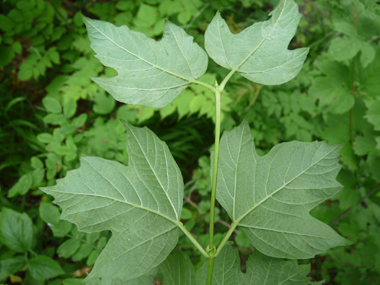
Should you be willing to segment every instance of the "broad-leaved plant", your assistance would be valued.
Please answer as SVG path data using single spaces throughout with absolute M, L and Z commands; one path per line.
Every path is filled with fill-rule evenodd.
M 342 145 L 328 145 L 324 142 L 288 142 L 277 145 L 263 157 L 256 153 L 254 141 L 247 121 L 220 137 L 221 109 L 221 96 L 229 79 L 236 73 L 254 82 L 269 85 L 278 85 L 293 79 L 300 71 L 308 52 L 307 47 L 288 51 L 288 45 L 294 35 L 301 16 L 294 0 L 281 0 L 268 21 L 256 23 L 237 34 L 232 33 L 218 12 L 205 32 L 205 46 L 207 53 L 180 27 L 166 21 L 162 40 L 156 41 L 125 26 L 118 27 L 106 22 L 84 18 L 92 45 L 98 59 L 106 66 L 115 69 L 119 75 L 109 78 L 92 78 L 119 102 L 154 107 L 163 107 L 169 104 L 186 88 L 194 83 L 210 89 L 215 94 L 215 147 L 212 155 L 213 165 L 211 172 L 212 183 L 208 247 L 204 248 L 181 222 L 184 183 L 181 173 L 166 144 L 147 128 L 138 128 L 126 123 L 127 137 L 128 165 L 95 157 L 81 157 L 81 168 L 69 172 L 65 178 L 57 181 L 57 185 L 43 188 L 63 210 L 61 218 L 77 224 L 79 230 L 89 233 L 110 230 L 113 235 L 99 256 L 86 281 L 90 284 L 153 284 L 155 276 L 160 273 L 165 284 L 181 285 L 204 284 L 309 284 L 310 265 L 298 265 L 296 259 L 308 259 L 333 247 L 347 245 L 347 241 L 325 224 L 312 217 L 309 213 L 314 207 L 338 192 L 342 187 L 335 179 L 340 169 L 337 156 Z M 177 243 L 179 231 L 183 231 L 205 257 L 205 263 L 197 270 L 177 249 L 171 254 Z M 233 248 L 229 240 L 236 227 L 241 229 L 255 250 L 246 263 L 246 273 L 241 273 L 238 251 Z M 231 218 L 231 226 L 219 245 L 214 243 L 214 219 L 216 198 Z M 207 70 L 209 57 L 230 72 L 221 83 L 209 84 L 198 80 Z

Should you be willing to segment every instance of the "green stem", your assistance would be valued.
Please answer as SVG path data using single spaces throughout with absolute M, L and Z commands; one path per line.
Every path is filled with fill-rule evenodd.
M 220 89 L 219 87 L 220 92 L 223 92 L 224 89 L 226 84 L 232 76 L 237 70 L 237 68 L 235 68 L 231 70 L 228 74 L 223 80 L 220 85 Z
M 213 272 L 214 256 L 216 250 L 214 243 L 214 231 L 215 209 L 216 192 L 217 176 L 218 167 L 219 149 L 220 134 L 221 114 L 221 93 L 219 87 L 216 87 L 215 96 L 215 137 L 214 154 L 213 173 L 212 182 L 211 199 L 210 212 L 209 235 L 209 239 L 208 252 L 210 256 L 208 260 L 207 279 L 207 285 L 211 285 Z
M 205 250 L 193 236 L 180 221 L 177 225 L 191 241 L 197 248 L 202 254 L 205 258 L 210 258 L 209 254 L 205 251 Z
M 353 59 L 352 68 L 351 88 L 351 95 L 354 96 L 355 94 L 355 67 L 356 55 Z M 350 133 L 351 145 L 354 141 L 353 120 L 353 108 L 351 108 L 350 111 L 349 115 L 350 117 Z M 356 29 L 357 22 L 357 18 L 358 14 L 357 15 L 355 5 L 353 5 L 354 19 L 354 28 Z
M 218 247 L 214 256 L 214 258 L 218 255 L 223 248 L 225 244 L 228 240 L 234 231 L 238 224 L 238 222 L 233 222 L 235 223 L 232 223 L 227 233 L 226 233 Z
M 351 96 L 355 96 L 355 65 L 356 55 L 353 59 L 352 68 L 351 89 Z M 353 108 L 351 108 L 349 113 L 350 119 L 350 138 L 352 144 L 354 141 L 353 123 Z
M 191 82 L 191 83 L 200 85 L 205 87 L 212 91 L 214 93 L 218 92 L 217 91 L 214 86 L 211 85 L 201 81 L 195 80 L 193 80 L 189 82 Z
M 38 254 L 31 249 L 28 250 L 32 255 L 37 256 Z M 26 256 L 27 258 L 27 255 Z
M 213 271 L 214 263 L 214 258 L 210 258 L 208 259 L 207 268 L 207 279 L 206 283 L 207 285 L 211 285 L 212 283 L 213 273 L 212 275 Z

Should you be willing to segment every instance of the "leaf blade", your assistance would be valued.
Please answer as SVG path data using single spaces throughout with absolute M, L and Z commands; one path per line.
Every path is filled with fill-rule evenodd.
M 125 26 L 117 28 L 112 24 L 83 17 L 87 27 L 92 48 L 97 52 L 96 57 L 106 66 L 116 69 L 119 75 L 111 78 L 92 78 L 97 83 L 107 91 L 117 100 L 125 103 L 155 107 L 164 107 L 176 98 L 186 87 L 204 74 L 207 68 L 208 59 L 206 54 L 183 29 L 167 21 L 164 28 L 164 37 L 159 43 L 140 33 L 131 30 Z
M 70 171 L 64 179 L 58 180 L 56 186 L 40 189 L 55 197 L 55 203 L 61 206 L 63 210 L 61 218 L 76 223 L 81 231 L 92 232 L 107 230 L 111 230 L 113 234 L 109 242 L 98 258 L 93 269 L 88 278 L 93 279 L 99 278 L 129 280 L 137 278 L 162 262 L 175 246 L 178 239 L 178 228 L 180 214 L 182 209 L 183 189 L 183 182 L 181 174 L 165 143 L 161 141 L 147 128 L 140 129 L 127 124 L 127 146 L 130 162 L 128 167 L 116 162 L 94 157 L 81 157 L 81 169 Z
M 4 207 L 0 215 L 0 240 L 7 246 L 11 249 L 17 252 L 26 252 L 32 247 L 33 235 L 33 224 L 31 218 L 25 213 L 19 213 L 11 209 Z
M 298 7 L 293 0 L 282 0 L 271 14 L 272 18 L 268 21 L 256 23 L 235 35 L 231 33 L 226 22 L 221 17 L 218 12 L 207 29 L 205 35 L 205 48 L 210 57 L 218 64 L 230 70 L 239 72 L 241 75 L 254 82 L 269 85 L 275 85 L 284 83 L 292 79 L 298 74 L 301 69 L 308 52 L 308 48 L 302 48 L 290 51 L 287 47 L 295 32 L 301 16 L 298 11 Z M 286 28 L 286 31 L 280 31 Z
M 240 269 L 241 267 L 238 250 L 230 245 L 226 245 L 221 251 L 214 261 L 214 270 L 213 274 L 212 285 L 232 285 L 236 284 L 243 285 L 253 285 L 257 284 L 264 285 L 276 285 L 283 284 L 302 285 L 307 284 L 311 280 L 307 276 L 310 271 L 310 265 L 298 265 L 296 260 L 290 261 L 269 257 L 262 254 L 257 250 L 250 254 L 246 263 L 246 273 L 242 273 Z M 203 284 L 207 276 L 207 263 L 205 263 L 196 271 L 196 276 L 197 284 Z
M 315 142 L 311 143 L 294 142 L 281 144 L 274 147 L 266 156 L 260 157 L 256 154 L 253 139 L 247 122 L 229 132 L 225 132 L 220 142 L 220 157 L 217 188 L 217 199 L 226 210 L 234 223 L 241 227 L 251 244 L 261 252 L 272 257 L 287 258 L 309 258 L 334 246 L 347 244 L 346 240 L 340 236 L 328 226 L 308 215 L 311 209 L 340 190 L 340 185 L 335 179 L 340 167 L 337 160 L 340 145 L 328 146 L 324 143 Z
M 192 285 L 196 284 L 195 281 L 195 271 L 194 267 L 189 258 L 184 256 L 179 250 L 174 250 L 174 252 L 170 255 L 168 257 L 164 262 L 160 264 L 159 269 L 163 275 L 163 279 L 164 284 L 171 285 L 175 285 L 179 284 L 184 285 Z
M 301 285 L 308 284 L 311 278 L 307 277 L 310 271 L 310 264 L 306 265 L 298 265 L 297 260 L 290 261 L 286 261 L 279 259 L 268 257 L 255 250 L 250 256 L 247 261 L 247 273 L 242 275 L 241 284 L 243 285 L 258 284 L 269 285 L 286 284 Z

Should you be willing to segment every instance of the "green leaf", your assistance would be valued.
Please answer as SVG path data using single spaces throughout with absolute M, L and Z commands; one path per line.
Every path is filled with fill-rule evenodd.
M 10 32 L 14 28 L 14 24 L 12 20 L 8 17 L 2 14 L 0 14 L 0 30 L 3 30 L 5 32 Z
M 57 207 L 47 202 L 41 202 L 39 208 L 39 213 L 42 220 L 47 223 L 52 225 L 57 224 L 60 220 L 60 213 Z
M 60 220 L 60 213 L 57 207 L 52 205 L 51 203 L 43 202 L 41 202 L 39 208 L 39 213 L 42 220 L 48 224 L 48 225 L 52 230 L 54 234 L 54 236 L 58 237 L 62 237 L 66 235 L 71 229 L 71 225 L 68 221 Z
M 177 284 L 186 285 L 192 285 L 196 284 L 195 281 L 195 272 L 194 267 L 188 257 L 183 256 L 183 255 L 180 251 L 176 249 L 168 257 L 159 267 L 159 271 L 163 274 L 163 283 L 166 285 L 179 285 Z
M 231 245 L 226 245 L 221 251 L 214 261 L 214 268 L 213 272 L 212 285 L 230 285 L 241 284 L 239 280 L 241 278 L 240 265 L 240 261 L 238 251 L 233 249 Z M 196 284 L 204 284 L 207 277 L 207 261 L 204 261 L 203 266 L 198 269 L 196 273 Z
M 63 280 L 62 279 L 62 284 L 65 285 L 86 285 L 86 284 L 83 279 L 75 278 L 67 278 Z
M 192 212 L 186 208 L 184 208 L 182 209 L 181 218 L 183 220 L 187 220 L 191 218 L 192 216 Z
M 74 116 L 77 108 L 77 104 L 75 100 L 72 98 L 71 98 L 64 104 L 63 108 L 63 112 L 66 118 L 70 118 Z
M 113 96 L 116 100 L 126 103 L 160 108 L 165 106 L 175 99 L 186 87 L 204 74 L 207 67 L 208 59 L 206 54 L 183 29 L 167 21 L 164 28 L 164 35 L 161 41 L 157 42 L 138 32 L 132 31 L 127 26 L 116 27 L 110 23 L 84 18 L 91 42 L 91 46 L 97 53 L 96 57 L 106 66 L 114 68 L 118 72 L 117 76 L 110 78 L 92 78 L 97 83 Z
M 10 275 L 14 274 L 24 267 L 26 265 L 26 261 L 25 257 L 21 256 L 16 256 L 16 257 L 5 259 L 0 261 L 0 280 L 4 280 L 7 279 Z
M 296 3 L 292 0 L 282 0 L 270 15 L 273 17 L 270 20 L 256 23 L 237 34 L 232 34 L 228 27 L 227 23 L 223 20 L 218 12 L 208 27 L 205 34 L 205 48 L 210 57 L 218 64 L 230 70 L 237 71 L 244 77 L 254 82 L 269 85 L 282 84 L 294 78 L 302 68 L 303 64 L 308 52 L 307 47 L 289 51 L 287 48 L 295 33 L 296 29 L 301 17 Z
M 26 252 L 31 248 L 33 236 L 32 224 L 32 220 L 26 213 L 22 213 L 22 214 L 7 208 L 2 208 L 2 212 L 0 216 L 0 240 L 8 247 L 13 250 L 17 252 Z
M 49 225 L 53 232 L 53 235 L 56 237 L 63 237 L 67 235 L 70 231 L 72 227 L 72 224 L 64 220 L 60 220 L 57 224 L 51 225 L 49 223 Z
M 315 98 L 319 99 L 320 105 L 321 106 L 327 109 L 327 111 L 332 113 L 339 114 L 344 113 L 352 108 L 354 104 L 354 98 L 351 93 L 350 89 L 342 83 L 337 81 L 334 77 L 316 77 L 313 82 L 309 89 L 309 93 Z M 332 65 L 329 66 L 332 67 Z
M 335 38 L 330 45 L 328 53 L 331 59 L 334 60 L 341 61 L 351 59 L 359 52 L 361 47 L 361 43 L 359 40 L 346 38 Z
M 68 239 L 58 247 L 57 252 L 59 257 L 67 258 L 71 256 L 79 249 L 80 245 L 80 241 L 77 239 Z
M 13 51 L 18 54 L 21 55 L 22 53 L 22 44 L 18 41 L 14 41 L 16 42 L 13 42 L 11 46 Z
M 36 169 L 28 174 L 32 177 L 32 187 L 30 188 L 35 188 L 39 186 L 41 186 L 41 184 L 44 178 L 45 174 L 45 170 L 43 169 Z
M 359 71 L 356 75 L 357 78 L 359 78 L 361 86 L 360 90 L 368 96 L 373 96 L 375 99 L 378 95 L 378 91 L 380 88 L 380 79 L 379 81 L 380 75 L 380 50 L 378 47 L 376 50 L 376 55 L 374 61 L 369 64 L 366 68 L 362 68 L 359 64 Z
M 34 8 L 35 4 L 35 1 L 34 1 L 20 0 L 22 1 L 17 1 L 17 7 L 21 10 L 29 10 L 33 8 Z
M 127 149 L 129 156 L 129 162 L 128 167 L 116 162 L 94 157 L 81 157 L 81 167 L 77 170 L 69 171 L 64 179 L 57 180 L 57 186 L 41 188 L 41 190 L 55 197 L 55 201 L 63 210 L 61 218 L 76 223 L 80 231 L 91 232 L 96 232 L 104 230 L 111 230 L 113 234 L 109 242 L 98 258 L 88 278 L 93 279 L 99 278 L 129 280 L 139 277 L 162 262 L 177 243 L 179 219 L 182 210 L 183 196 L 183 183 L 182 176 L 166 144 L 161 141 L 149 130 L 145 128 L 136 128 L 126 123 L 127 135 Z
M 369 43 L 365 42 L 361 42 L 361 53 L 360 58 L 361 64 L 365 67 L 372 62 L 375 58 L 376 52 L 375 50 Z
M 263 285 L 272 285 L 287 284 L 302 285 L 309 284 L 310 280 L 307 276 L 310 271 L 310 265 L 298 265 L 296 261 L 285 261 L 282 259 L 268 257 L 255 250 L 249 257 L 246 263 L 246 273 L 242 273 L 240 270 L 240 261 L 238 251 L 237 249 L 233 249 L 232 246 L 226 246 L 215 259 L 212 285 L 233 285 L 237 284 L 242 285 L 254 285 L 258 284 Z M 197 270 L 196 276 L 197 284 L 204 284 L 207 276 L 207 265 L 205 261 L 202 267 Z
M 142 4 L 141 4 L 136 16 L 137 20 L 138 18 L 138 23 L 142 26 L 149 27 L 153 25 L 156 21 L 157 15 L 157 8 L 148 5 Z
M 238 229 L 240 230 L 237 230 L 235 238 L 236 245 L 240 248 L 249 248 L 250 246 L 248 239 L 247 239 L 242 230 Z
M 378 101 L 375 101 L 370 104 L 369 103 L 368 110 L 366 116 L 365 116 L 370 123 L 374 125 L 374 129 L 380 131 L 380 100 L 376 100 Z
M 34 156 L 34 157 L 31 158 L 31 166 L 35 169 L 42 169 L 44 167 L 43 163 L 39 158 Z
M 87 260 L 86 263 L 87 266 L 93 266 L 95 262 L 99 255 L 99 254 L 100 253 L 95 250 L 93 250 L 90 255 L 89 255 Z
M 154 283 L 154 275 L 145 275 L 138 278 L 128 281 L 121 280 L 117 279 L 107 279 L 103 278 L 99 279 L 90 279 L 88 282 L 87 279 L 85 285 L 153 285 Z
M 82 127 L 85 123 L 87 119 L 87 114 L 82 114 L 77 117 L 76 117 L 72 120 L 72 124 L 77 128 L 78 128 Z
M 42 133 L 38 135 L 37 136 L 37 140 L 43 143 L 50 143 L 55 141 L 54 137 L 49 133 Z
M 65 122 L 66 121 L 66 117 L 63 114 L 59 113 L 52 113 L 54 114 L 49 114 L 43 118 L 43 121 L 46 123 L 54 125 L 59 125 Z
M 6 66 L 7 65 L 12 61 L 15 56 L 14 51 L 10 48 L 6 46 L 2 45 L 0 47 L 0 67 Z
M 21 69 L 20 67 L 20 71 L 18 73 L 18 77 L 21 81 L 25 81 L 29 80 L 32 76 L 33 74 L 33 70 L 29 69 Z
M 353 24 L 343 21 L 334 21 L 334 28 L 335 30 L 353 38 L 358 38 L 357 30 L 355 28 Z
M 112 112 L 115 106 L 116 102 L 111 96 L 107 96 L 104 91 L 99 91 L 96 95 L 94 100 L 95 104 L 93 107 L 94 112 L 100 114 L 108 114 Z
M 65 274 L 58 262 L 55 261 L 49 257 L 40 255 L 38 255 L 28 261 L 28 270 L 32 277 L 38 280 L 44 280 L 48 279 L 53 278 L 60 275 Z
M 287 284 L 302 285 L 309 284 L 311 278 L 307 277 L 310 271 L 310 264 L 298 265 L 296 260 L 290 261 L 268 257 L 255 250 L 250 256 L 246 264 L 247 269 L 246 274 L 243 274 L 239 284 L 244 285 L 257 284 L 268 285 Z
M 368 154 L 368 153 L 376 148 L 376 141 L 373 133 L 368 133 L 367 136 L 356 136 L 355 139 L 353 146 L 353 148 L 356 154 L 360 156 L 362 156 Z
M 21 177 L 14 186 L 10 189 L 8 193 L 8 197 L 11 198 L 17 195 L 17 194 L 21 195 L 25 195 L 29 190 L 32 187 L 33 181 L 32 175 L 26 174 L 22 176 Z
M 55 113 L 60 113 L 62 112 L 62 108 L 60 103 L 57 99 L 49 97 L 45 97 L 43 100 L 43 103 L 48 112 Z
M 78 251 L 72 256 L 72 260 L 76 262 L 88 257 L 92 251 L 93 249 L 92 245 L 87 243 L 82 243 Z
M 256 249 L 267 255 L 274 257 L 294 259 L 299 258 L 306 259 L 321 253 L 334 246 L 347 245 L 347 241 L 325 224 L 310 216 L 309 211 L 323 201 L 331 197 L 340 190 L 341 186 L 335 179 L 340 169 L 338 161 L 338 155 L 341 145 L 328 146 L 323 142 L 304 143 L 295 141 L 277 145 L 265 156 L 259 157 L 256 153 L 252 136 L 247 121 L 238 127 L 229 132 L 225 132 L 220 142 L 220 157 L 217 187 L 217 199 L 228 213 L 233 223 L 241 228 L 249 241 Z
M 60 56 L 58 52 L 57 53 L 55 46 L 54 48 L 50 48 L 47 53 L 47 54 L 52 62 L 56 64 L 60 64 Z

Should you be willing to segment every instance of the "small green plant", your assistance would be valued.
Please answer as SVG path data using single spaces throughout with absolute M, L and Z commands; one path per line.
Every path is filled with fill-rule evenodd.
M 181 221 L 184 185 L 181 173 L 166 144 L 147 128 L 137 128 L 125 122 L 127 134 L 128 167 L 118 162 L 95 157 L 81 157 L 81 168 L 68 172 L 66 177 L 57 181 L 57 185 L 40 189 L 55 197 L 55 202 L 63 209 L 61 218 L 77 224 L 79 230 L 89 233 L 111 230 L 113 235 L 97 259 L 91 272 L 85 281 L 91 284 L 153 284 L 154 278 L 160 276 L 166 284 L 309 284 L 310 265 L 299 265 L 295 259 L 308 259 L 333 247 L 350 244 L 330 227 L 314 218 L 309 213 L 316 205 L 338 193 L 342 186 L 335 179 L 340 169 L 338 155 L 341 145 L 328 145 L 323 142 L 292 142 L 279 144 L 264 156 L 258 156 L 247 121 L 220 137 L 221 111 L 221 97 L 230 78 L 237 73 L 253 82 L 269 85 L 278 85 L 293 79 L 300 71 L 308 52 L 306 48 L 287 50 L 301 17 L 294 0 L 282 0 L 272 13 L 270 20 L 256 23 L 237 34 L 233 35 L 218 12 L 205 32 L 206 54 L 183 29 L 169 22 L 165 22 L 163 39 L 157 42 L 124 26 L 118 28 L 110 23 L 84 18 L 96 57 L 106 66 L 115 69 L 119 75 L 109 78 L 92 78 L 119 102 L 150 107 L 164 107 L 171 103 L 184 89 L 193 84 L 208 88 L 215 95 L 215 144 L 212 156 L 209 237 L 208 247 L 204 248 Z M 206 259 L 203 265 L 196 270 L 190 261 L 176 251 L 169 255 L 178 242 L 179 229 L 185 234 Z M 236 228 L 242 231 L 255 250 L 246 263 L 246 273 L 241 273 L 238 252 L 231 246 L 229 239 Z M 215 204 L 216 198 L 231 218 L 230 228 L 217 245 L 214 238 Z M 209 84 L 198 79 L 207 71 L 208 56 L 230 72 L 220 83 Z

